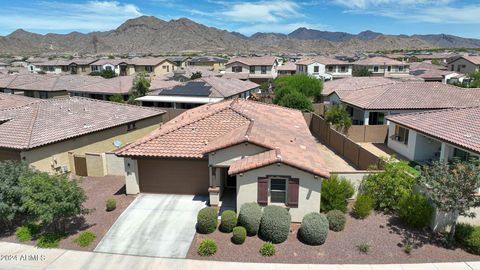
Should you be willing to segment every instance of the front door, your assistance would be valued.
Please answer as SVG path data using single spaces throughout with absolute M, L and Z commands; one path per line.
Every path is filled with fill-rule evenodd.
M 236 188 L 236 177 L 235 175 L 233 176 L 227 174 L 226 185 L 227 188 Z
M 74 158 L 75 174 L 79 176 L 87 176 L 87 167 L 86 158 L 85 156 L 75 155 Z

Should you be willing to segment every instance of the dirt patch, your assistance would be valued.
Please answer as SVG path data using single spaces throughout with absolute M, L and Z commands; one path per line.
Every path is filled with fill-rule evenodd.
M 326 243 L 320 246 L 309 246 L 302 243 L 297 239 L 298 224 L 293 224 L 289 238 L 286 242 L 276 245 L 277 251 L 275 256 L 267 258 L 261 256 L 258 251 L 263 242 L 257 237 L 248 237 L 243 245 L 232 244 L 230 240 L 231 235 L 217 231 L 209 235 L 196 234 L 186 258 L 205 260 L 252 262 L 334 264 L 356 264 L 413 263 L 468 261 L 478 260 L 480 257 L 466 252 L 461 249 L 447 249 L 442 246 L 437 236 L 429 232 L 408 230 L 401 225 L 397 218 L 387 215 L 376 213 L 364 220 L 358 220 L 348 216 L 345 229 L 341 232 L 334 232 L 330 231 Z M 199 256 L 196 251 L 199 244 L 205 238 L 213 239 L 217 242 L 218 250 L 214 256 L 207 258 Z M 406 254 L 403 247 L 407 237 L 413 244 L 413 249 L 410 255 Z M 357 246 L 367 242 L 370 246 L 369 254 L 360 253 Z
M 87 177 L 82 180 L 81 185 L 85 191 L 88 198 L 84 205 L 87 208 L 91 208 L 95 209 L 92 213 L 85 216 L 85 218 L 80 218 L 73 220 L 69 227 L 68 232 L 69 236 L 60 242 L 60 248 L 89 251 L 93 250 L 109 229 L 120 215 L 136 197 L 129 195 L 125 195 L 125 182 L 124 177 L 112 176 L 105 177 Z M 96 238 L 89 247 L 83 248 L 72 242 L 81 231 L 90 230 L 96 234 Z M 105 201 L 109 198 L 113 198 L 117 201 L 116 209 L 111 212 L 105 211 Z M 14 232 L 9 232 L 0 238 L 0 241 L 17 242 Z M 21 243 L 35 245 L 34 241 Z

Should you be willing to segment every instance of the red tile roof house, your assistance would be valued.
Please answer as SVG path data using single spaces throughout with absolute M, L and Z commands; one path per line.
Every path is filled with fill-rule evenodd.
M 323 80 L 331 80 L 335 78 L 340 78 L 345 77 L 352 76 L 352 64 L 348 62 L 338 60 L 333 58 L 323 57 L 318 56 L 313 58 L 305 59 L 296 62 L 297 69 L 297 73 L 301 73 L 310 75 Z
M 466 74 L 471 73 L 478 71 L 480 71 L 480 56 L 458 56 L 460 57 L 451 58 L 447 64 L 448 70 L 453 71 L 460 73 Z
M 380 57 L 376 56 L 377 57 L 372 57 L 356 61 L 352 63 L 354 67 L 352 68 L 367 68 L 371 72 L 372 76 L 398 77 L 405 76 L 409 76 L 409 68 L 410 64 L 408 63 L 402 62 L 392 59 L 384 57 Z
M 473 107 L 469 108 L 460 108 L 403 114 L 388 116 L 387 118 L 391 123 L 389 127 L 388 147 L 405 157 L 420 164 L 427 163 L 437 160 L 443 160 L 447 161 L 453 158 L 458 158 L 464 160 L 470 157 L 480 157 L 480 107 Z
M 296 72 L 297 67 L 296 66 L 295 62 L 289 61 L 288 62 L 284 62 L 282 65 L 278 67 L 278 76 L 290 75 L 294 75 Z
M 403 113 L 414 112 L 452 108 L 459 108 L 475 106 L 480 106 L 480 89 L 472 88 L 463 88 L 436 82 L 393 82 L 389 84 L 384 84 L 352 90 L 336 90 L 328 96 L 330 104 L 344 104 L 352 117 L 354 125 L 380 125 L 389 124 L 384 116 Z
M 43 100 L 35 99 L 7 94 L 0 94 L 0 100 L 1 104 L 0 109 L 0 160 L 10 159 L 21 160 L 42 171 L 53 173 L 71 172 L 83 176 L 104 176 L 107 172 L 107 160 L 106 153 L 112 152 L 121 146 L 141 138 L 157 128 L 161 125 L 163 111 L 154 109 L 76 97 L 61 97 Z M 119 174 L 114 170 L 112 174 Z M 123 162 L 121 171 L 123 175 Z
M 278 68 L 279 64 L 275 56 L 264 56 L 260 57 L 238 57 L 230 59 L 228 63 L 225 64 L 225 68 L 226 68 L 224 76 L 226 78 L 234 78 L 244 80 L 249 80 L 256 83 L 260 84 L 271 79 L 275 79 L 278 74 Z
M 146 137 L 117 151 L 117 156 L 126 157 L 127 168 L 126 179 L 127 193 L 132 194 L 140 192 L 152 193 L 209 194 L 211 205 L 221 205 L 228 194 L 235 194 L 236 209 L 246 202 L 257 202 L 262 205 L 275 204 L 288 207 L 294 222 L 300 222 L 304 215 L 310 212 L 320 212 L 320 192 L 322 179 L 329 177 L 329 172 L 305 121 L 300 111 L 246 100 L 236 99 L 205 105 L 189 110 L 176 118 L 166 123 Z

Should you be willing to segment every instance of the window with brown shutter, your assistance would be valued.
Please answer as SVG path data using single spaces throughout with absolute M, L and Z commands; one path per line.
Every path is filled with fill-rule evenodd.
M 299 193 L 299 179 L 291 178 L 288 181 L 288 192 L 287 196 L 288 198 L 287 205 L 290 207 L 294 208 L 298 207 Z
M 258 178 L 257 197 L 257 203 L 260 205 L 264 206 L 268 204 L 268 178 Z

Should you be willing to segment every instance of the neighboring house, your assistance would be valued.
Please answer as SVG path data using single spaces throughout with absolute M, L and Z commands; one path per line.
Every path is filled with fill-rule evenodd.
M 371 72 L 372 76 L 376 76 L 395 77 L 409 75 L 409 63 L 402 62 L 392 59 L 384 57 L 374 56 L 376 57 L 372 57 L 357 61 L 352 63 L 354 70 L 357 68 L 365 68 Z
M 447 66 L 449 71 L 454 71 L 454 72 L 466 74 L 475 72 L 480 71 L 480 56 L 462 56 L 451 59 L 448 63 Z
M 288 209 L 294 222 L 300 222 L 305 214 L 320 211 L 320 194 L 322 179 L 329 177 L 329 172 L 325 166 L 323 158 L 300 111 L 272 105 L 239 99 L 234 99 L 206 105 L 189 110 L 165 124 L 144 138 L 117 151 L 117 155 L 126 158 L 126 187 L 128 195 L 140 192 L 176 194 L 209 194 L 209 203 L 213 206 L 221 206 L 224 200 L 234 199 L 238 211 L 242 204 L 249 202 L 256 202 L 263 206 L 270 205 L 281 205 Z
M 296 62 L 297 69 L 297 73 L 306 74 L 316 77 L 318 79 L 327 80 L 331 80 L 335 78 L 347 77 L 352 75 L 352 64 L 347 62 L 331 58 L 323 57 L 315 57 L 313 58 L 305 59 Z
M 320 101 L 325 103 L 329 102 L 329 98 L 332 93 L 336 91 L 341 92 L 350 91 L 354 91 L 370 87 L 391 84 L 398 82 L 398 81 L 383 77 L 348 77 L 340 79 L 325 81 L 324 83 Z M 334 104 L 336 101 L 338 104 L 338 100 L 334 100 Z
M 128 72 L 128 76 L 140 72 L 145 72 L 156 76 L 163 75 L 167 74 L 171 72 L 175 69 L 176 65 L 175 63 L 166 58 L 135 58 L 127 61 L 129 65 L 133 65 L 134 70 Z
M 69 63 L 64 60 L 49 60 L 49 61 L 37 63 L 32 63 L 28 66 L 29 70 L 33 73 L 43 72 L 49 74 L 59 74 L 63 72 L 66 72 Z
M 420 164 L 429 163 L 440 160 L 448 161 L 454 158 L 464 160 L 474 157 L 480 158 L 480 107 L 473 107 L 471 108 L 459 108 L 398 115 L 386 117 L 391 123 L 389 127 L 388 147 L 405 157 Z
M 163 111 L 152 109 L 76 97 L 63 97 L 36 102 L 6 109 L 0 109 L 0 160 L 10 159 L 22 161 L 41 171 L 52 173 L 60 173 L 71 172 L 76 175 L 87 176 L 104 176 L 104 153 L 114 151 L 119 147 L 125 145 L 142 137 L 159 127 L 162 120 Z
M 205 67 L 210 68 L 214 71 L 218 72 L 221 70 L 225 70 L 225 65 L 228 61 L 227 59 L 219 57 L 200 56 L 198 57 L 192 57 L 188 60 L 187 65 L 193 67 Z
M 68 61 L 68 69 L 65 71 L 73 75 L 87 75 L 91 73 L 92 72 L 91 68 L 91 64 L 98 60 L 95 59 L 74 59 Z
M 448 60 L 454 57 L 458 56 L 458 54 L 454 53 L 432 53 L 428 54 L 417 54 L 409 55 L 407 56 L 408 60 L 408 62 L 419 62 L 436 60 L 437 61 L 441 64 L 447 64 Z
M 296 67 L 297 69 L 295 62 L 287 61 L 289 62 L 285 62 L 280 66 L 278 68 L 278 76 L 290 75 L 294 75 L 296 72 Z
M 176 68 L 184 68 L 188 66 L 188 62 L 190 61 L 191 57 L 178 56 L 174 57 L 176 56 L 172 57 L 168 57 L 167 59 L 176 64 Z
M 212 68 L 207 67 L 197 66 L 188 66 L 186 67 L 178 67 L 172 72 L 168 74 L 166 74 L 166 77 L 181 82 L 185 82 L 191 79 L 191 76 L 195 73 L 200 72 L 202 77 L 218 76 L 222 76 L 222 73 L 219 72 L 211 69 Z
M 446 70 L 448 69 L 441 65 L 436 65 L 426 62 L 415 62 L 410 64 L 410 74 L 427 82 L 438 82 L 447 83 L 449 78 L 453 76 L 463 75 L 461 74 Z
M 462 88 L 446 84 L 435 82 L 399 82 L 397 83 L 387 84 L 363 88 L 353 91 L 348 91 L 336 90 L 328 96 L 331 104 L 344 104 L 352 117 L 354 125 L 379 125 L 388 124 L 385 116 L 403 113 L 452 108 L 458 108 L 476 106 L 480 106 L 480 89 L 472 88 Z
M 150 92 L 147 96 L 141 97 L 136 100 L 141 101 L 142 106 L 151 106 L 181 109 L 189 109 L 209 103 L 218 102 L 227 99 L 239 98 L 246 99 L 253 93 L 258 91 L 259 85 L 249 81 L 243 81 L 235 79 L 228 79 L 216 77 L 203 77 L 199 79 L 192 80 L 182 84 L 171 87 L 167 87 Z
M 246 57 L 232 58 L 225 66 L 226 69 L 224 77 L 231 78 L 235 78 L 243 80 L 249 80 L 260 84 L 266 81 L 273 79 L 277 77 L 278 62 L 276 56 L 265 56 L 261 57 Z

